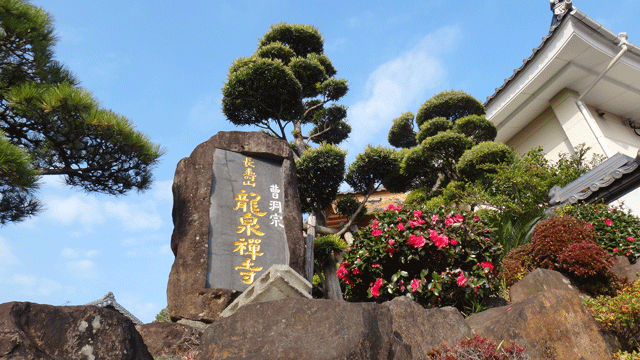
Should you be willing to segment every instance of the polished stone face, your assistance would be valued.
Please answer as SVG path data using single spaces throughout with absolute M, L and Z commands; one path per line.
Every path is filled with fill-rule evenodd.
M 284 200 L 284 180 L 282 168 L 282 160 L 274 160 L 216 148 L 213 157 L 213 176 L 211 193 L 210 222 L 207 274 L 207 287 L 243 291 L 274 264 L 289 264 L 288 249 L 283 218 Z

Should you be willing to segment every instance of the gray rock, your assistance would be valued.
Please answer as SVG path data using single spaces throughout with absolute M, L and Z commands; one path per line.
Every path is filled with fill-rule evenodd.
M 200 359 L 303 359 L 307 360 L 354 359 L 412 359 L 411 347 L 399 339 L 399 335 L 393 331 L 393 319 L 388 307 L 373 303 L 353 303 L 329 300 L 286 299 L 248 305 L 241 308 L 234 314 L 226 318 L 222 318 L 209 326 L 203 333 L 200 350 Z
M 505 306 L 491 309 L 470 316 L 466 320 L 473 332 L 497 343 L 505 340 L 514 341 L 525 348 L 528 355 L 533 359 L 594 360 L 610 359 L 612 355 L 612 350 L 606 340 L 599 332 L 598 326 L 584 306 L 581 298 L 575 292 L 569 291 L 551 290 L 530 296 L 525 300 Z
M 615 262 L 610 271 L 620 278 L 626 277 L 631 283 L 639 279 L 638 274 L 640 271 L 640 262 L 635 262 L 637 264 L 631 265 L 627 257 L 623 256 L 615 256 Z
M 284 159 L 282 167 L 284 176 L 284 200 L 283 219 L 289 252 L 289 266 L 299 273 L 304 273 L 304 242 L 302 236 L 302 222 L 299 199 L 297 191 L 295 169 L 292 151 L 286 142 L 261 133 L 231 132 L 220 132 L 205 142 L 197 146 L 190 156 L 181 160 L 177 166 L 173 186 L 173 215 L 174 229 L 171 241 L 171 246 L 175 259 L 170 273 L 167 291 L 168 310 L 173 321 L 183 318 L 210 323 L 217 319 L 220 312 L 226 307 L 239 295 L 237 291 L 207 287 L 208 265 L 208 249 L 213 168 L 213 156 L 216 148 L 258 156 Z
M 399 334 L 404 342 L 411 346 L 414 359 L 429 359 L 427 352 L 444 344 L 453 345 L 458 341 L 473 336 L 471 329 L 457 309 L 450 307 L 426 309 L 407 297 L 401 296 L 382 304 L 390 309 L 393 319 L 393 330 Z
M 161 322 L 145 324 L 135 326 L 142 337 L 149 351 L 154 359 L 160 358 L 165 359 L 177 357 L 182 358 L 191 353 L 197 354 L 200 343 L 200 338 L 202 331 L 196 328 L 176 323 Z
M 114 310 L 93 306 L 58 306 L 44 305 L 26 302 L 8 302 L 0 305 L 0 359 L 7 360 L 95 360 L 153 360 L 134 324 L 125 316 Z
M 511 303 L 516 303 L 525 300 L 534 295 L 551 290 L 559 290 L 568 291 L 580 296 L 580 293 L 576 287 L 572 284 L 571 280 L 562 274 L 553 270 L 538 268 L 525 276 L 523 279 L 511 286 L 509 294 Z

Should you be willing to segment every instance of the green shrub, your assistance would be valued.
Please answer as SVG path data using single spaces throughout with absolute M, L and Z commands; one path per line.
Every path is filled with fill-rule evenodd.
M 497 135 L 497 130 L 494 124 L 483 115 L 470 115 L 457 120 L 453 129 L 455 131 L 463 134 L 473 139 L 476 144 L 487 141 L 492 142 Z
M 417 134 L 416 135 L 416 140 L 418 144 L 422 143 L 426 138 L 437 135 L 440 132 L 451 130 L 453 127 L 453 123 L 449 120 L 443 117 L 436 117 L 438 118 L 431 119 L 427 121 L 421 125 Z
M 525 352 L 525 348 L 521 347 L 515 343 L 511 342 L 499 345 L 485 338 L 475 334 L 474 337 L 461 340 L 454 347 L 444 346 L 432 349 L 427 354 L 431 360 L 525 360 L 530 358 Z
M 337 201 L 336 206 L 338 214 L 345 217 L 350 218 L 360 206 L 360 204 L 353 195 L 349 195 L 344 197 Z M 366 208 L 363 208 L 358 214 L 355 219 L 355 221 L 359 221 L 363 220 L 366 213 Z
M 171 321 L 168 310 L 167 308 L 163 308 L 156 316 L 154 322 L 171 322 Z
M 462 213 L 442 207 L 437 210 L 428 210 L 422 207 L 408 207 L 402 208 L 390 205 L 387 210 L 376 215 L 376 219 L 355 236 L 354 242 L 346 252 L 338 270 L 338 276 L 345 284 L 345 299 L 352 301 L 386 301 L 398 296 L 408 296 L 425 307 L 452 305 L 464 310 L 465 305 L 496 293 L 498 288 L 496 265 L 502 254 L 501 246 L 495 244 L 492 232 L 484 220 L 471 213 Z
M 640 343 L 640 281 L 635 281 L 634 283 L 626 287 L 621 291 L 615 297 L 605 296 L 585 300 L 585 304 L 588 310 L 603 330 L 612 331 L 618 338 L 623 346 L 623 350 L 628 351 L 638 350 Z
M 603 248 L 615 255 L 625 255 L 633 264 L 640 256 L 640 220 L 628 211 L 624 211 L 622 207 L 618 207 L 605 204 L 579 204 L 577 205 L 568 205 L 558 210 L 557 214 L 567 214 L 587 222 L 589 226 L 593 228 L 597 234 L 596 242 Z
M 415 132 L 413 126 L 414 115 L 410 112 L 405 112 L 399 117 L 393 120 L 393 124 L 390 129 L 388 135 L 388 142 L 393 146 L 399 148 L 409 148 L 417 145 Z
M 462 157 L 458 160 L 457 169 L 459 175 L 468 181 L 474 181 L 481 178 L 486 172 L 491 171 L 483 167 L 483 165 L 492 164 L 497 165 L 503 163 L 509 163 L 513 162 L 515 156 L 512 148 L 502 143 L 498 143 L 491 141 L 486 141 L 478 144 L 463 153 Z
M 429 99 L 420 107 L 415 120 L 419 126 L 431 119 L 438 117 L 443 117 L 454 122 L 460 118 L 471 115 L 485 115 L 485 109 L 481 102 L 463 91 L 452 91 L 444 91 L 435 95 Z

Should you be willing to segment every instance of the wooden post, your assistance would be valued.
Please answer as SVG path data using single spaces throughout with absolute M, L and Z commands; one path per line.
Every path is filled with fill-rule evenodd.
M 312 214 L 308 216 L 307 222 L 308 226 L 307 227 L 306 251 L 305 262 L 305 273 L 307 280 L 311 283 L 313 283 L 314 267 L 314 248 L 315 234 L 316 220 L 315 216 Z

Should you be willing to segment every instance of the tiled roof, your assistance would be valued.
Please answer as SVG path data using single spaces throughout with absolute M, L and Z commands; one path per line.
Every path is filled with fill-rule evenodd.
M 139 325 L 144 324 L 140 320 L 128 311 L 122 306 L 116 302 L 114 294 L 112 292 L 108 292 L 104 297 L 98 300 L 85 304 L 86 305 L 92 305 L 102 307 L 106 307 L 110 306 L 131 320 L 134 324 Z

